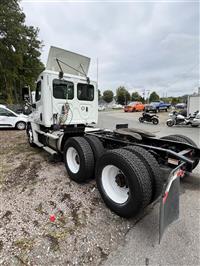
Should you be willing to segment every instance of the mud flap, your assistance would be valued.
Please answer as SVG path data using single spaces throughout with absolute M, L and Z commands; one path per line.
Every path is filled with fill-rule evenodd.
M 183 163 L 173 170 L 170 174 L 167 183 L 165 184 L 164 191 L 160 200 L 160 209 L 159 230 L 159 242 L 160 244 L 163 235 L 167 227 L 173 222 L 179 218 L 179 197 L 180 181 L 180 177 L 184 175 L 184 173 L 181 169 L 184 164 L 185 163 Z

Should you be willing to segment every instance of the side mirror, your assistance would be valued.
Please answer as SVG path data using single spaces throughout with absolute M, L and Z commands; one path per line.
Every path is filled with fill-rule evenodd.
M 36 103 L 34 103 L 30 106 L 32 106 L 32 108 L 36 109 Z
M 28 86 L 26 86 L 22 88 L 22 100 L 25 101 L 25 100 L 30 101 L 30 87 Z

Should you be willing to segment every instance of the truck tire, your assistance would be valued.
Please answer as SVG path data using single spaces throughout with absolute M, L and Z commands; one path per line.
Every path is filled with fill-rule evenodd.
M 152 202 L 158 198 L 161 195 L 163 187 L 164 181 L 160 172 L 160 168 L 158 163 L 154 156 L 149 152 L 145 150 L 145 149 L 138 146 L 128 146 L 123 149 L 125 149 L 130 151 L 134 154 L 143 162 L 149 174 L 151 182 L 152 188 L 152 195 L 151 202 Z
M 65 144 L 63 153 L 65 166 L 67 171 L 70 178 L 76 182 L 79 183 L 86 181 L 91 178 L 92 178 L 94 170 L 94 156 L 91 148 L 88 142 L 82 137 L 72 137 L 67 140 Z
M 15 126 L 16 129 L 21 130 L 25 130 L 26 128 L 26 123 L 23 121 L 18 121 Z
M 183 135 L 175 134 L 173 135 L 171 135 L 160 138 L 162 139 L 166 139 L 174 141 L 177 141 L 192 145 L 192 146 L 197 147 L 198 147 L 195 142 L 188 137 Z M 197 166 L 199 162 L 199 159 L 196 159 L 193 165 L 193 169 L 195 169 Z
M 27 124 L 27 128 L 26 131 L 28 139 L 28 142 L 31 147 L 36 147 L 36 144 L 34 142 L 32 128 L 30 124 Z
M 94 161 L 97 162 L 97 161 L 104 152 L 105 150 L 101 141 L 95 136 L 86 135 L 84 138 L 86 139 L 90 146 L 93 152 L 94 157 Z
M 96 170 L 96 180 L 98 189 L 106 205 L 114 212 L 120 216 L 128 218 L 133 216 L 137 214 L 150 203 L 152 195 L 151 181 L 145 166 L 141 160 L 135 155 L 131 152 L 127 150 L 121 149 L 114 150 L 108 151 L 101 156 L 97 163 Z

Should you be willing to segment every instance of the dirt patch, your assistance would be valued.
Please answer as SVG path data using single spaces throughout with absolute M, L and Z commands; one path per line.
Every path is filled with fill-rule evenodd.
M 119 217 L 112 213 L 105 206 L 100 197 L 94 180 L 84 185 L 77 184 L 68 178 L 63 162 L 54 163 L 50 161 L 48 155 L 39 149 L 29 147 L 26 142 L 25 132 L 10 130 L 12 131 L 0 131 L 1 159 L 0 198 L 1 196 L 0 213 L 0 229 L 1 233 L 0 248 L 0 264 L 5 265 L 100 265 L 107 257 L 123 240 L 126 233 L 136 220 L 126 220 Z M 55 217 L 52 221 L 51 217 Z

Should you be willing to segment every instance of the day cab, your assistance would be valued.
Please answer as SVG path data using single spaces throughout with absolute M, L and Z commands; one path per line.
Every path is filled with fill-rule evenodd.
M 130 102 L 128 105 L 124 106 L 124 112 L 129 112 L 140 111 L 144 111 L 145 107 L 143 103 L 141 102 L 137 102 L 138 101 L 134 102 Z

